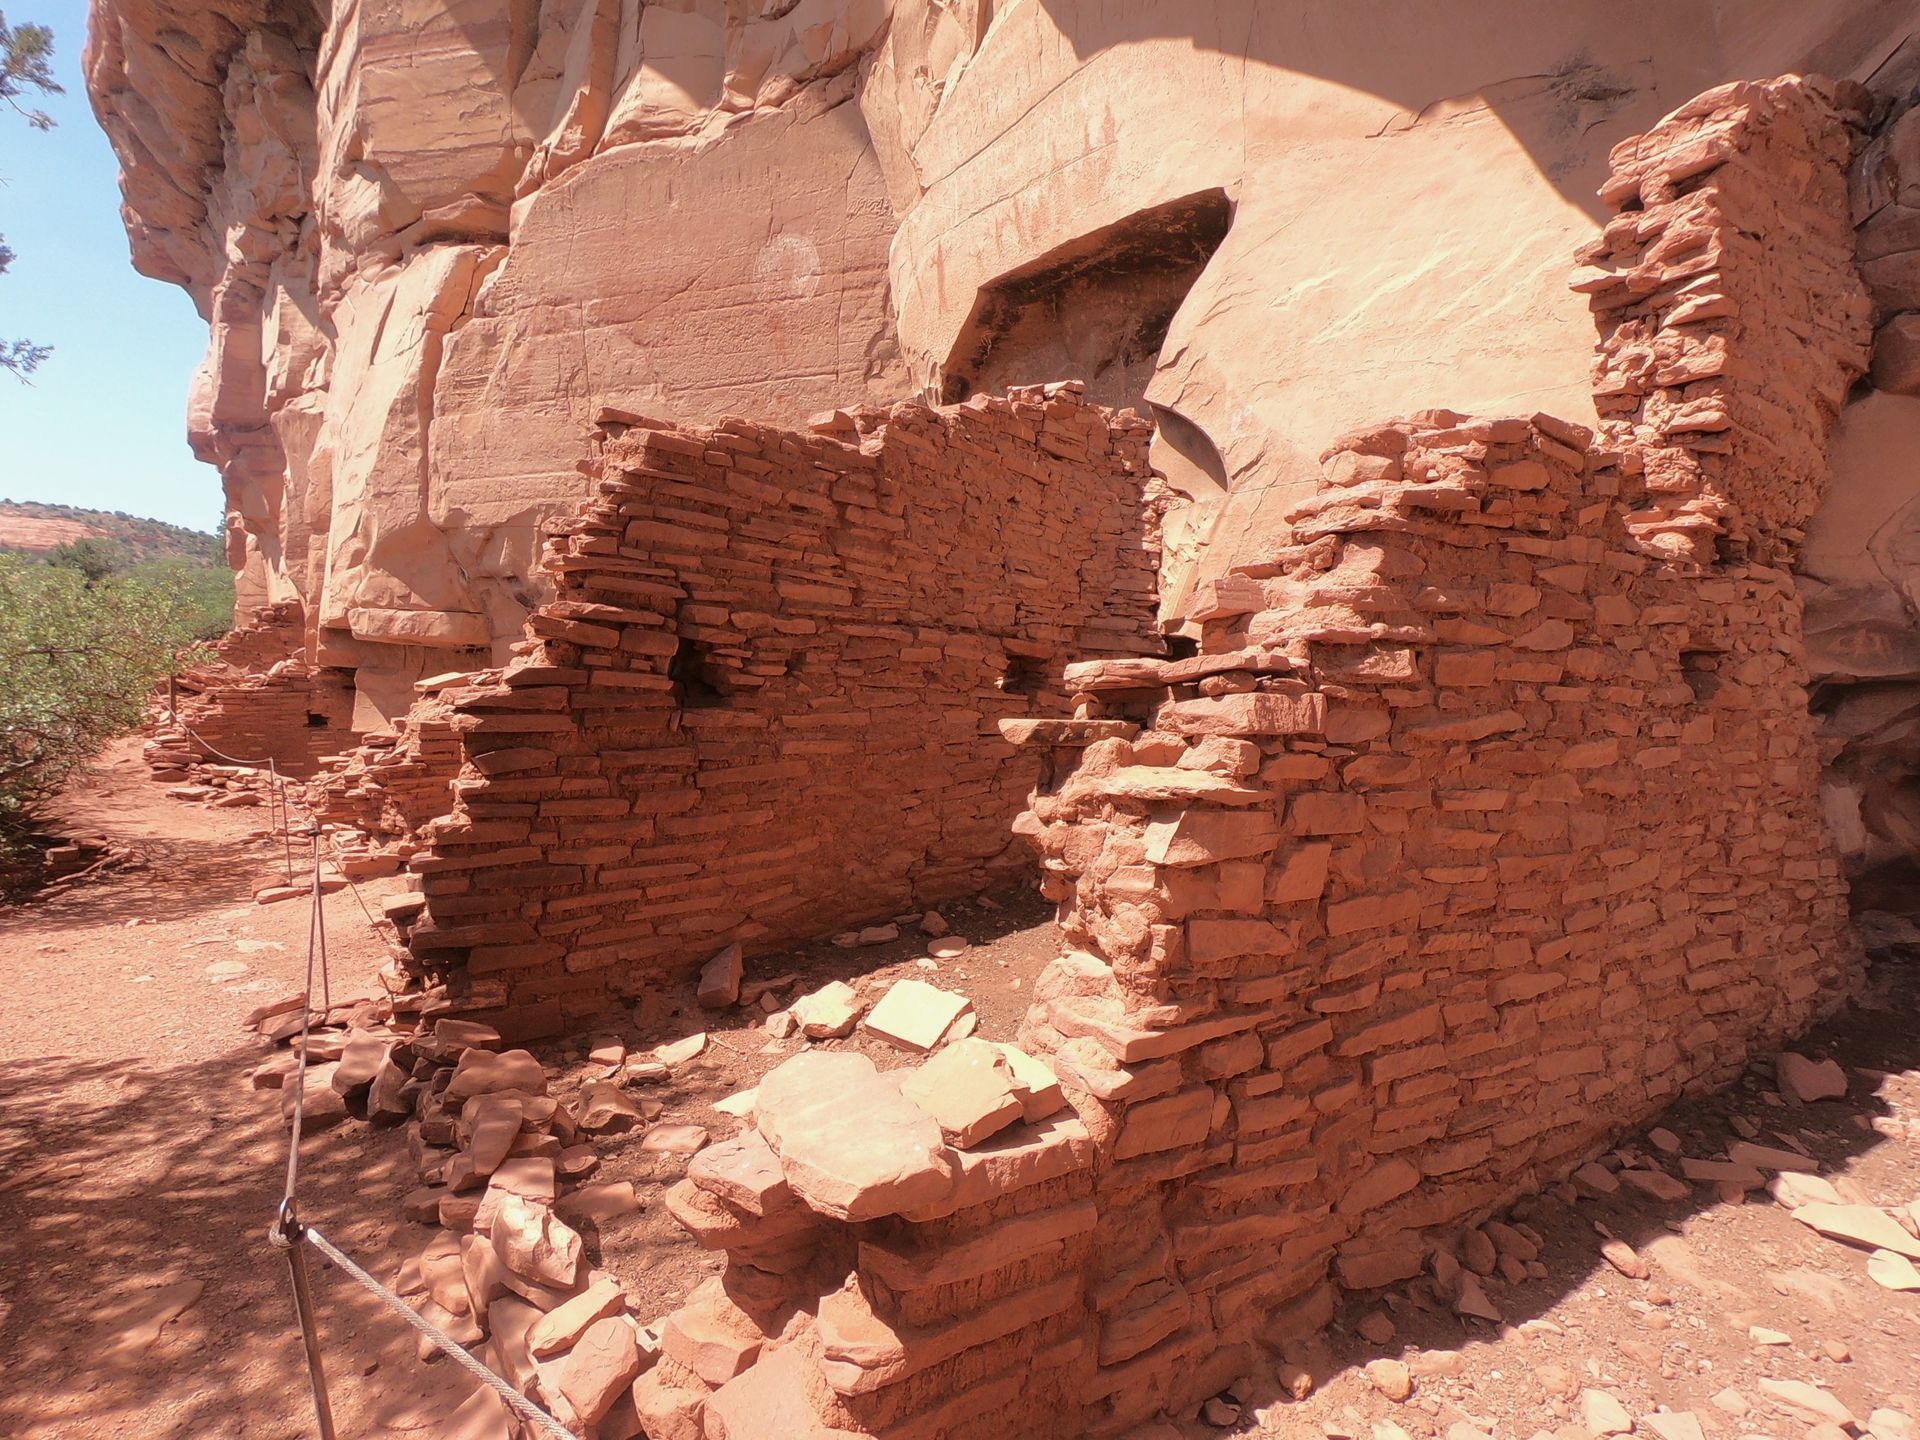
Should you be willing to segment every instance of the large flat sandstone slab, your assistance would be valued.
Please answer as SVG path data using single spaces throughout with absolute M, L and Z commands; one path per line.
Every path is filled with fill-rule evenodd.
M 759 1129 L 776 1156 L 790 1188 L 813 1210 L 845 1220 L 865 1220 L 930 1205 L 945 1197 L 955 1183 L 954 1160 L 943 1139 L 939 1124 L 902 1095 L 895 1081 L 880 1074 L 868 1058 L 852 1053 L 811 1052 L 794 1057 L 770 1073 L 760 1084 L 755 1112 Z

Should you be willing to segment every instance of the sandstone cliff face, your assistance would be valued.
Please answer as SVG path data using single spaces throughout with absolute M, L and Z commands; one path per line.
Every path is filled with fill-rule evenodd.
M 1091 399 L 1153 414 L 1155 464 L 1188 499 L 1167 519 L 1164 619 L 1188 627 L 1194 586 L 1286 541 L 1285 513 L 1320 482 L 1316 455 L 1351 426 L 1422 405 L 1593 418 L 1586 307 L 1562 282 L 1568 253 L 1597 235 L 1609 147 L 1721 80 L 1809 69 L 1911 89 L 1903 8 L 1792 1 L 1385 4 L 1330 0 L 1006 0 L 435 0 L 95 0 L 86 68 L 97 111 L 121 155 L 135 264 L 192 291 L 211 334 L 189 421 L 193 446 L 223 473 L 244 601 L 304 601 L 313 662 L 353 672 L 362 729 L 395 716 L 420 675 L 502 661 L 529 607 L 549 597 L 536 562 L 541 524 L 582 500 L 586 430 L 604 412 L 704 424 L 731 413 L 789 425 L 828 405 L 963 397 L 1022 383 L 1081 378 Z M 1876 392 L 1842 419 L 1832 501 L 1809 546 L 1816 673 L 1846 687 L 1832 747 L 1872 750 L 1915 672 L 1899 539 L 1919 421 L 1908 311 L 1919 119 L 1877 140 L 1854 217 L 1883 329 Z M 1885 850 L 1901 827 L 1844 783 L 1832 803 L 1856 854 Z M 1858 648 L 1849 621 L 1875 615 L 1878 657 L 1820 662 L 1821 637 Z M 1890 518 L 1864 530 L 1854 496 Z

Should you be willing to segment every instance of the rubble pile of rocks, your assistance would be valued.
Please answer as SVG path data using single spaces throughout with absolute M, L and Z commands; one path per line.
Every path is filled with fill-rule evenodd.
M 328 826 L 331 857 L 343 874 L 356 878 L 396 873 L 427 844 L 424 828 L 451 808 L 453 783 L 459 773 L 463 752 L 443 693 L 470 680 L 466 673 L 447 673 L 415 683 L 421 699 L 389 727 L 364 733 L 354 748 L 330 760 L 323 772 L 307 787 L 306 800 L 317 820 Z
M 248 1017 L 265 1040 L 284 1046 L 254 1071 L 255 1086 L 280 1090 L 283 1115 L 291 1124 L 303 1018 L 308 1025 L 302 1130 L 313 1134 L 352 1115 L 375 1124 L 407 1124 L 407 1142 L 421 1182 L 402 1202 L 405 1216 L 436 1231 L 391 1282 L 425 1317 L 578 1432 L 602 1440 L 630 1440 L 640 1434 L 628 1389 L 658 1351 L 658 1336 L 638 1322 L 632 1299 L 615 1277 L 585 1261 L 581 1228 L 633 1213 L 641 1202 L 631 1182 L 593 1180 L 601 1158 L 587 1137 L 623 1134 L 646 1145 L 692 1154 L 707 1140 L 699 1127 L 651 1126 L 660 1104 L 630 1095 L 617 1080 L 590 1084 L 570 1103 L 551 1096 L 543 1064 L 528 1050 L 505 1048 L 498 1030 L 444 1015 L 419 1021 L 417 997 L 351 1001 L 305 1018 L 297 995 Z M 471 1437 L 513 1434 L 505 1406 L 489 1391 L 481 1391 L 449 1421 L 449 1433 Z M 438 1353 L 423 1339 L 422 1359 Z
M 484 1020 L 506 1011 L 553 1034 L 698 963 L 729 940 L 762 949 L 823 934 L 850 915 L 882 915 L 976 892 L 1024 863 L 1006 831 L 1039 764 L 991 742 L 993 721 L 1064 701 L 1059 668 L 1072 655 L 1130 652 L 1155 643 L 1158 484 L 1147 463 L 1148 421 L 1088 404 L 1074 381 L 938 410 L 915 404 L 830 414 L 803 433 L 732 419 L 696 430 L 606 411 L 593 502 L 554 533 L 544 563 L 559 596 L 533 612 L 514 663 L 436 692 L 464 749 L 452 813 L 422 828 L 426 846 L 408 861 L 427 896 L 427 913 L 408 938 L 424 974 L 447 977 L 460 1009 Z
M 352 1115 L 374 1124 L 403 1124 L 421 1183 L 403 1199 L 404 1215 L 436 1231 L 394 1283 L 425 1316 L 581 1434 L 604 1440 L 684 1433 L 689 1411 L 705 1409 L 704 1389 L 740 1372 L 788 1319 L 796 1337 L 824 1279 L 848 1258 L 821 1230 L 823 1222 L 940 1214 L 974 1234 L 977 1269 L 1000 1247 L 995 1201 L 1085 1169 L 1092 1150 L 1051 1069 L 1015 1045 L 978 1039 L 969 998 L 915 978 L 896 979 L 869 1011 L 843 981 L 780 1002 L 797 977 L 743 980 L 740 948 L 729 947 L 704 966 L 697 995 L 707 1009 L 749 1006 L 767 1035 L 807 1045 L 752 1088 L 715 1105 L 747 1127 L 716 1145 L 705 1126 L 668 1122 L 647 1089 L 700 1058 L 710 1038 L 699 1032 L 634 1055 L 613 1035 L 591 1038 L 584 1053 L 588 1077 L 576 1096 L 556 1098 L 537 1056 L 505 1045 L 498 1029 L 442 1014 L 444 996 L 349 1001 L 307 1016 L 300 995 L 257 1009 L 247 1020 L 277 1050 L 254 1071 L 256 1087 L 279 1090 L 290 1122 L 303 1022 L 308 1063 L 303 1126 L 311 1134 Z M 666 1192 L 665 1204 L 703 1246 L 728 1252 L 729 1271 L 700 1286 L 670 1318 L 648 1324 L 647 1300 L 587 1260 L 582 1228 L 637 1211 L 642 1201 L 632 1181 L 598 1181 L 599 1141 L 682 1157 L 686 1176 Z M 1030 1268 L 1035 1235 L 1078 1236 L 1090 1209 L 1078 1200 L 1064 1214 L 1016 1227 L 1006 1238 L 1016 1264 Z M 508 1415 L 485 1391 L 449 1420 L 447 1434 L 507 1436 Z M 908 1068 L 883 1071 L 864 1055 L 830 1046 L 857 1026 L 901 1055 Z M 963 1306 L 943 1279 L 926 1301 Z M 1063 1252 L 1051 1291 L 1072 1277 Z M 847 1117 L 860 1117 L 858 1140 L 846 1142 Z

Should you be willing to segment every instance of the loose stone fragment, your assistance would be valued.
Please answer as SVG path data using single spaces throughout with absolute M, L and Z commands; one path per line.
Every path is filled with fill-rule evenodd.
M 593 1037 L 587 1057 L 590 1064 L 603 1067 L 623 1065 L 626 1058 L 626 1046 L 618 1036 L 602 1035 Z
M 1684 1156 L 1680 1161 L 1682 1172 L 1689 1180 L 1718 1185 L 1724 1184 L 1736 1187 L 1741 1191 L 1757 1189 L 1766 1184 L 1766 1177 L 1762 1171 L 1749 1164 L 1740 1164 L 1724 1161 L 1701 1160 Z
M 635 1186 L 629 1181 L 608 1181 L 583 1186 L 562 1197 L 555 1203 L 555 1213 L 571 1224 L 588 1223 L 599 1224 L 635 1213 L 642 1207 Z
M 462 1051 L 451 1080 L 443 1093 L 447 1103 L 454 1104 L 478 1094 L 514 1090 L 536 1095 L 546 1094 L 546 1075 L 537 1058 L 523 1048 L 495 1053 L 472 1046 Z M 442 1029 L 450 1022 L 441 1021 Z
M 1668 1202 L 1684 1199 L 1691 1194 L 1691 1188 L 1687 1183 L 1659 1170 L 1636 1168 L 1625 1168 L 1618 1174 L 1620 1180 L 1654 1199 Z
M 574 1284 L 581 1258 L 581 1236 L 545 1208 L 510 1193 L 501 1198 L 492 1219 L 491 1239 L 504 1264 L 517 1274 L 549 1286 L 566 1287 Z
M 756 1108 L 757 1123 L 795 1194 L 816 1210 L 846 1220 L 870 1219 L 931 1204 L 947 1194 L 953 1183 L 952 1164 L 937 1122 L 904 1097 L 864 1056 L 848 1052 L 809 1051 L 784 1062 L 761 1081 Z
M 612 1407 L 615 1400 L 639 1375 L 642 1365 L 635 1328 L 624 1316 L 613 1315 L 597 1321 L 587 1328 L 568 1355 L 560 1373 L 559 1388 L 581 1423 L 595 1426 Z
M 1831 1183 L 1819 1176 L 1793 1172 L 1778 1174 L 1766 1187 L 1775 1200 L 1789 1209 L 1816 1203 L 1839 1205 L 1844 1203 L 1843 1198 Z
M 731 944 L 708 961 L 701 971 L 696 990 L 698 1004 L 710 1009 L 722 1009 L 733 1005 L 739 1000 L 743 975 L 743 950 L 739 944 Z
M 634 1100 L 614 1082 L 592 1082 L 582 1088 L 579 1103 L 578 1125 L 580 1129 L 592 1134 L 625 1132 L 645 1123 L 648 1117 L 642 1102 Z M 644 1102 L 658 1113 L 658 1102 Z
M 1611 1239 L 1604 1242 L 1601 1248 L 1602 1255 L 1615 1270 L 1630 1279 L 1646 1280 L 1651 1272 L 1645 1261 L 1626 1243 L 1617 1239 Z
M 1815 1203 L 1798 1207 L 1792 1212 L 1793 1218 L 1826 1236 L 1869 1249 L 1889 1250 L 1909 1258 L 1920 1258 L 1920 1242 L 1883 1211 L 1873 1206 Z
M 1387 1345 L 1396 1337 L 1397 1329 L 1390 1317 L 1384 1311 L 1373 1311 L 1363 1317 L 1356 1325 L 1356 1330 L 1363 1338 L 1376 1345 Z
M 791 1204 L 791 1194 L 777 1157 L 757 1130 L 747 1130 L 735 1139 L 704 1149 L 688 1165 L 687 1176 L 695 1186 L 719 1197 L 730 1206 L 761 1217 Z
M 707 1144 L 709 1136 L 705 1127 L 689 1124 L 654 1125 L 641 1141 L 640 1149 L 645 1152 L 691 1155 Z
M 1789 1150 L 1761 1145 L 1748 1141 L 1735 1141 L 1728 1146 L 1727 1153 L 1729 1162 L 1765 1170 L 1813 1173 L 1818 1171 L 1818 1162 Z
M 794 1001 L 786 1012 L 806 1038 L 816 1040 L 842 1037 L 851 1033 L 863 1007 L 855 990 L 844 981 L 834 981 Z
M 1661 1440 L 1705 1440 L 1704 1429 L 1698 1417 L 1692 1411 L 1657 1411 L 1643 1418 L 1642 1424 Z
M 966 1150 L 1022 1118 L 1025 1107 L 1016 1091 L 1012 1069 L 998 1047 L 982 1040 L 966 1038 L 946 1048 L 902 1080 L 900 1093 L 934 1118 L 947 1142 Z
M 1867 1261 L 1867 1273 L 1872 1280 L 1883 1288 L 1899 1292 L 1920 1292 L 1920 1271 L 1906 1255 L 1887 1249 L 1876 1249 Z
M 652 1057 L 655 1062 L 670 1069 L 689 1062 L 703 1053 L 708 1043 L 707 1032 L 697 1032 L 678 1040 L 655 1048 Z
M 1776 1076 L 1781 1093 L 1797 1103 L 1807 1104 L 1826 1099 L 1843 1098 L 1848 1094 L 1848 1083 L 1844 1070 L 1832 1058 L 1817 1062 L 1793 1052 L 1785 1052 L 1776 1057 Z
M 1477 1276 L 1467 1274 L 1462 1277 L 1459 1293 L 1454 1302 L 1455 1313 L 1498 1324 L 1504 1317 L 1486 1294 Z
M 1619 1182 L 1612 1172 L 1596 1162 L 1587 1162 L 1574 1171 L 1571 1177 L 1575 1184 L 1595 1195 L 1608 1196 L 1615 1194 L 1619 1188 Z
M 1582 1391 L 1578 1400 L 1582 1425 L 1589 1434 L 1596 1437 L 1629 1434 L 1633 1427 L 1632 1419 L 1622 1404 L 1611 1394 L 1603 1390 L 1590 1388 Z
M 1412 1394 L 1412 1380 L 1407 1366 L 1401 1361 L 1383 1358 L 1368 1362 L 1365 1368 L 1367 1378 L 1384 1397 L 1397 1403 L 1407 1400 Z
M 942 990 L 925 982 L 910 978 L 896 981 L 863 1022 L 864 1028 L 900 1047 L 918 1053 L 926 1053 L 934 1049 L 956 1020 L 971 1009 L 971 1001 L 964 995 Z
M 1856 1428 L 1857 1422 L 1848 1408 L 1829 1392 L 1807 1382 L 1796 1380 L 1781 1380 L 1763 1377 L 1758 1382 L 1758 1388 L 1779 1406 L 1812 1423 L 1832 1423 L 1847 1429 Z
M 480 1177 L 489 1176 L 507 1156 L 523 1126 L 523 1108 L 518 1097 L 508 1094 L 491 1094 L 476 1097 L 471 1103 L 474 1113 L 471 1119 L 468 1149 L 474 1174 Z
M 625 1294 L 619 1283 L 611 1278 L 603 1278 L 535 1323 L 527 1337 L 530 1351 L 535 1358 L 545 1359 L 571 1348 L 590 1326 L 602 1319 L 620 1313 L 625 1307 Z

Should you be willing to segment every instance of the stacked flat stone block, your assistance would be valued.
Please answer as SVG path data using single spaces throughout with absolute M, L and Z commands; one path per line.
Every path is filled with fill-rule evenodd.
M 448 812 L 464 755 L 452 723 L 452 708 L 439 694 L 467 677 L 444 676 L 421 682 L 424 694 L 392 727 L 363 736 L 356 747 L 333 760 L 308 790 L 307 800 L 315 818 L 328 828 L 334 859 L 348 875 L 393 873 L 424 846 L 423 827 Z

